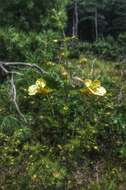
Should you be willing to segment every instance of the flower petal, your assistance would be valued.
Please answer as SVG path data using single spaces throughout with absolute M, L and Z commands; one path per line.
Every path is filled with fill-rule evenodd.
M 31 85 L 28 89 L 28 94 L 31 96 L 36 94 L 37 92 L 37 86 L 35 85 Z
M 79 60 L 79 64 L 85 64 L 89 61 L 85 58 L 82 58 Z
M 91 91 L 94 95 L 103 96 L 106 94 L 106 89 L 103 87 L 101 86 L 95 90 L 90 89 Z
M 91 94 L 90 90 L 87 88 L 82 88 L 81 90 L 80 88 L 80 92 L 83 94 Z
M 101 82 L 98 80 L 94 80 L 93 82 L 92 80 L 91 88 L 93 88 L 93 89 L 97 88 L 101 86 Z
M 45 95 L 50 93 L 51 91 L 52 93 L 52 89 L 46 88 L 39 88 L 37 92 L 40 94 L 41 94 Z
M 86 87 L 90 87 L 92 83 L 92 80 L 88 79 L 86 79 L 85 78 L 84 83 Z
M 39 88 L 43 88 L 47 85 L 46 84 L 45 80 L 42 79 L 38 79 L 36 82 L 36 86 Z

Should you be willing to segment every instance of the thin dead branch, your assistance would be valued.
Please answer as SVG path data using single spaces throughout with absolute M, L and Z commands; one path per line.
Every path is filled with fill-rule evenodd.
M 18 113 L 21 118 L 22 119 L 26 122 L 27 122 L 26 118 L 24 116 L 20 110 L 20 109 L 17 102 L 17 96 L 16 87 L 14 81 L 14 76 L 15 75 L 11 74 L 11 94 L 12 100 Z
M 0 62 L 0 67 L 2 65 L 5 69 L 7 66 L 9 70 L 14 69 L 12 68 L 21 69 L 23 67 L 29 67 L 36 70 L 36 72 L 38 72 L 42 74 L 47 74 L 47 72 L 37 65 L 35 64 L 30 63 L 18 62 Z
M 35 64 L 30 63 L 18 62 L 6 62 L 0 61 L 0 76 L 1 74 L 0 78 L 2 78 L 2 76 L 6 76 L 7 78 L 9 75 L 11 86 L 11 96 L 13 104 L 14 104 L 18 114 L 19 114 L 21 120 L 22 118 L 23 120 L 23 121 L 27 122 L 26 118 L 25 117 L 21 111 L 17 102 L 17 93 L 14 77 L 14 75 L 21 75 L 23 74 L 19 72 L 16 70 L 21 70 L 23 68 L 27 67 L 29 69 L 33 69 L 41 75 L 46 74 L 48 73 L 42 69 L 42 68 Z

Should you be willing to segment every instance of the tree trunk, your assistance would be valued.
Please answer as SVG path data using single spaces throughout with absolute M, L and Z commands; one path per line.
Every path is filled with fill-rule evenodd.
M 73 18 L 73 27 L 72 34 L 73 36 L 77 36 L 78 34 L 78 11 L 77 0 L 74 1 L 74 5 Z
M 95 9 L 95 37 L 97 41 L 98 38 L 98 15 L 97 6 Z

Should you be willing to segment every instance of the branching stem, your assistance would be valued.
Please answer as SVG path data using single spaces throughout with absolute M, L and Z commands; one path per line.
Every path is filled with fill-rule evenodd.
M 14 79 L 14 75 L 21 75 L 23 74 L 17 71 L 16 70 L 16 69 L 19 70 L 23 67 L 24 69 L 24 67 L 28 67 L 32 69 L 36 69 L 34 70 L 42 75 L 43 74 L 47 74 L 47 72 L 42 69 L 42 68 L 35 64 L 30 63 L 18 62 L 6 62 L 0 61 L 0 74 L 4 76 L 11 77 L 10 81 L 11 85 L 11 94 L 12 100 L 14 104 L 18 114 L 19 114 L 20 118 L 24 120 L 26 123 L 27 121 L 25 117 L 21 111 L 20 110 L 19 106 L 17 102 L 17 92 L 15 83 Z M 0 77 L 2 77 L 1 75 Z

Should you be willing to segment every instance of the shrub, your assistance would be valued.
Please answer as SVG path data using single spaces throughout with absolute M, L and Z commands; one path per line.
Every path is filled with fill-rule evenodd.
M 118 41 L 114 42 L 116 41 L 110 36 L 107 37 L 102 39 L 98 39 L 97 41 L 92 43 L 86 42 L 80 42 L 76 44 L 73 48 L 73 50 L 71 47 L 71 52 L 74 52 L 75 55 L 79 55 L 83 53 L 84 54 L 90 55 L 92 54 L 97 56 L 101 58 L 103 58 L 109 60 L 125 60 L 125 51 L 126 53 L 125 46 L 125 34 L 121 35 L 120 34 Z
M 125 125 L 126 121 L 125 114 L 125 76 L 120 77 L 119 69 L 123 68 L 121 63 L 115 63 L 99 60 L 91 56 L 79 55 L 79 59 L 69 59 L 69 53 L 70 49 L 68 41 L 69 37 L 61 40 L 54 39 L 57 43 L 62 42 L 61 50 L 59 47 L 55 53 L 58 58 L 56 62 L 46 61 L 43 67 L 48 73 L 40 77 L 38 73 L 35 74 L 31 71 L 23 70 L 23 76 L 16 76 L 17 98 L 19 105 L 27 120 L 27 124 L 23 122 L 17 113 L 15 113 L 15 108 L 11 105 L 9 108 L 10 103 L 8 97 L 9 85 L 9 81 L 3 83 L 0 87 L 0 138 L 1 172 L 1 185 L 3 189 L 46 189 L 50 190 L 57 189 L 69 189 L 84 188 L 88 189 L 99 188 L 103 189 L 103 187 L 114 189 L 118 188 L 120 184 L 120 175 L 123 184 L 125 180 L 122 169 L 125 164 Z M 107 94 L 103 93 L 104 97 L 98 96 L 104 88 L 100 84 L 99 80 L 103 83 L 107 90 Z M 113 177 L 110 171 L 113 170 L 114 167 L 119 175 Z M 45 89 L 51 89 L 50 93 L 45 93 Z M 28 93 L 32 89 L 35 88 L 35 93 Z M 103 162 L 104 167 L 98 165 Z
M 57 45 L 56 43 L 52 43 L 53 41 L 53 39 L 57 39 L 59 35 L 50 30 L 47 31 L 42 33 L 29 32 L 29 33 L 19 31 L 14 28 L 6 28 L 0 30 L 0 47 L 1 51 L 0 52 L 0 56 L 1 60 L 16 61 L 33 62 L 37 63 L 41 63 L 45 61 L 50 60 L 54 58 L 57 47 Z

